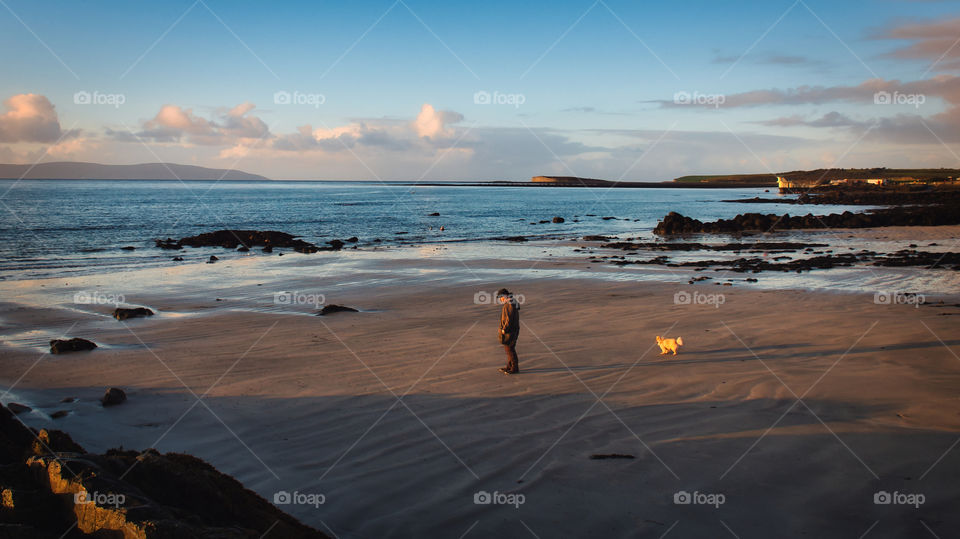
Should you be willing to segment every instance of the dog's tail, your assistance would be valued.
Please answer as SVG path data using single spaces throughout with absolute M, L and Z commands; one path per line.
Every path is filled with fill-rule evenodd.
M 678 337 L 676 340 L 676 341 L 679 346 L 683 346 L 684 345 L 683 341 L 681 337 Z

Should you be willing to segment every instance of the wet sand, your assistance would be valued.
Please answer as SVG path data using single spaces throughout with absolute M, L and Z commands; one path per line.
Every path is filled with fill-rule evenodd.
M 3 384 L 12 388 L 1 400 L 29 403 L 36 411 L 20 416 L 31 426 L 64 429 L 92 452 L 117 447 L 187 452 L 205 459 L 270 500 L 280 491 L 324 494 L 324 505 L 282 505 L 305 523 L 341 537 L 498 536 L 723 537 L 861 537 L 923 536 L 931 531 L 944 538 L 960 530 L 955 486 L 960 479 L 958 391 L 960 379 L 957 290 L 927 296 L 922 306 L 877 303 L 873 294 L 833 293 L 618 279 L 585 279 L 583 261 L 551 261 L 508 271 L 500 264 L 404 260 L 362 264 L 335 260 L 328 269 L 280 268 L 272 272 L 243 261 L 138 276 L 137 286 L 120 287 L 117 275 L 2 284 Z M 496 371 L 506 360 L 494 337 L 500 310 L 483 295 L 504 285 L 521 295 L 520 375 L 505 376 Z M 156 317 L 119 322 L 108 317 L 112 305 L 76 305 L 67 300 L 77 292 L 120 290 L 126 302 L 158 310 Z M 102 346 L 93 352 L 49 357 L 41 352 L 45 339 L 61 335 L 89 338 Z M 316 318 L 310 294 L 363 311 Z M 923 494 L 921 505 L 874 504 L 876 493 Z M 129 402 L 106 410 L 96 401 L 109 385 L 126 389 Z M 684 337 L 679 356 L 659 356 L 654 336 Z M 590 460 L 591 454 L 633 454 L 634 459 Z M 484 504 L 483 491 L 516 505 Z M 288 305 L 269 299 L 282 292 L 296 292 Z M 71 411 L 64 419 L 48 419 L 57 409 Z M 231 270 L 248 278 L 217 279 Z M 570 279 L 557 274 L 573 267 Z

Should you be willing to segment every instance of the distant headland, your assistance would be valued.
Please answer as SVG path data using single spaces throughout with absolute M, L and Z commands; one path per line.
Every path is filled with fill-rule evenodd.
M 84 162 L 45 162 L 32 165 L 26 164 L 0 164 L 0 179 L 36 179 L 99 180 L 197 180 L 258 181 L 269 180 L 266 177 L 232 169 L 215 169 L 198 166 L 169 163 L 151 163 L 127 165 L 112 165 Z

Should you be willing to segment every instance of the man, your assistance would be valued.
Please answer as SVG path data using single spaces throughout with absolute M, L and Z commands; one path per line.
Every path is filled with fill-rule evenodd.
M 500 320 L 499 338 L 500 342 L 504 347 L 507 355 L 507 366 L 498 370 L 506 374 L 515 374 L 519 373 L 517 352 L 516 347 L 520 327 L 519 314 L 519 306 L 514 300 L 513 296 L 506 288 L 501 288 L 497 293 L 497 298 L 499 302 L 503 304 Z

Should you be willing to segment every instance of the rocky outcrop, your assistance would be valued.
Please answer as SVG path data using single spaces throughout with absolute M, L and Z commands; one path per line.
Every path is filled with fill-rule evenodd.
M 0 408 L 0 537 L 100 537 L 140 539 L 206 538 L 243 539 L 261 537 L 269 531 L 271 537 L 326 538 L 325 534 L 306 526 L 278 509 L 231 477 L 220 472 L 204 461 L 186 454 L 111 450 L 102 455 L 88 453 L 65 433 L 55 430 L 33 431 L 17 421 L 7 409 Z
M 950 205 L 927 207 L 902 207 L 890 208 L 861 213 L 844 212 L 840 214 L 798 216 L 754 213 L 741 214 L 731 219 L 722 219 L 711 222 L 703 222 L 672 211 L 654 228 L 654 234 L 665 235 L 696 233 L 738 233 L 748 231 L 770 232 L 775 230 L 808 229 L 860 228 L 892 226 L 931 226 L 960 224 L 960 212 Z
M 151 316 L 155 314 L 152 310 L 144 307 L 137 307 L 135 308 L 119 308 L 115 309 L 112 315 L 116 320 L 126 320 L 131 318 Z
M 176 240 L 169 238 L 165 240 L 155 240 L 157 247 L 165 249 L 181 249 L 185 247 L 222 247 L 230 249 L 244 248 L 248 250 L 254 246 L 277 248 L 275 247 L 291 248 L 298 252 L 313 253 L 324 249 L 284 232 L 274 231 L 240 230 L 221 230 L 187 237 Z
M 79 351 L 87 351 L 97 348 L 96 344 L 88 340 L 80 338 L 74 338 L 70 339 L 58 339 L 50 341 L 50 354 L 60 354 Z

